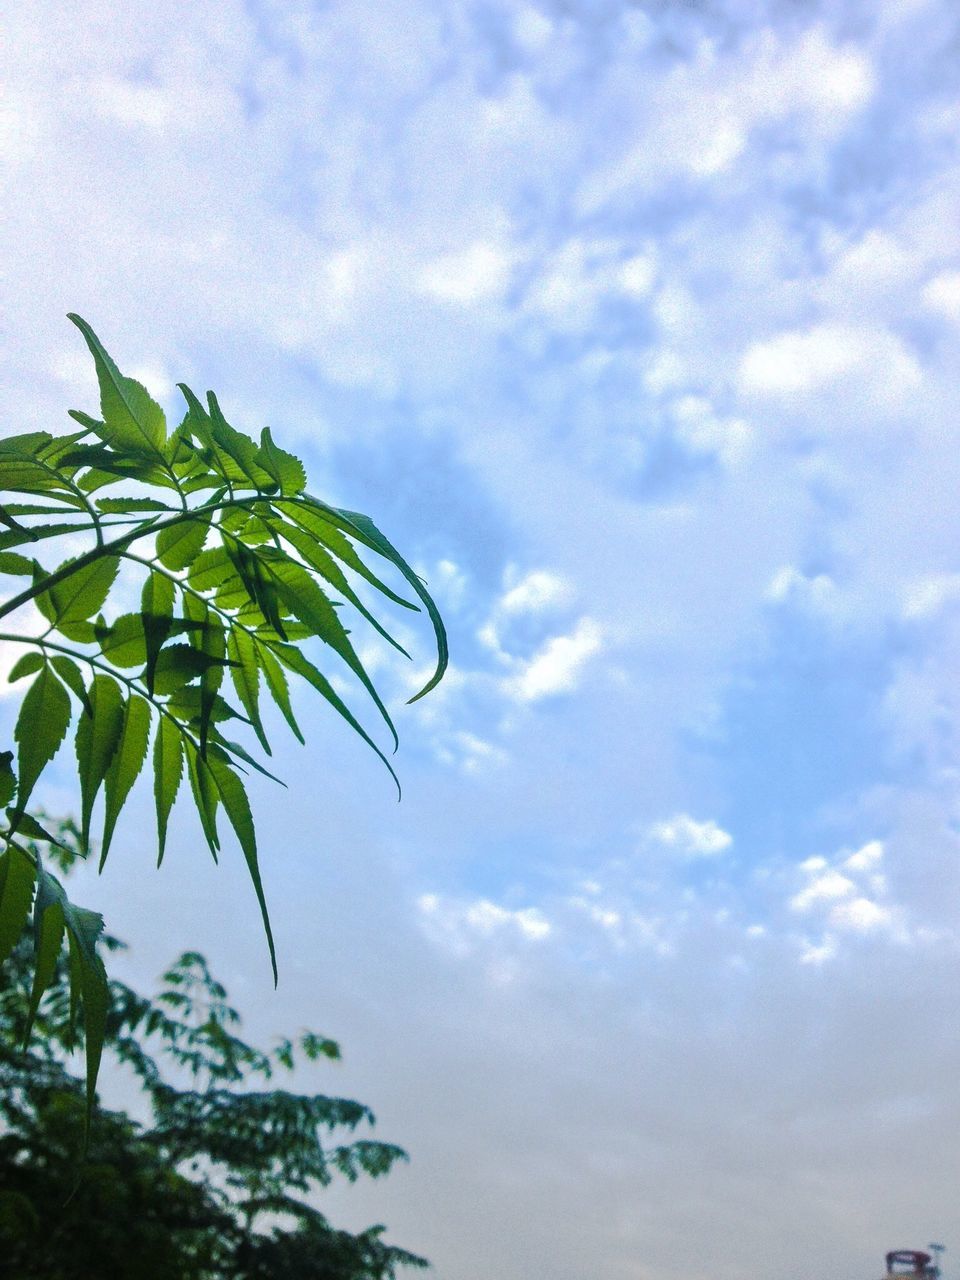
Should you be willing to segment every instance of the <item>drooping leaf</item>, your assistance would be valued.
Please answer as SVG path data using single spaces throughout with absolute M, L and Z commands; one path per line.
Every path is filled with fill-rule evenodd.
M 182 738 L 191 789 L 203 832 L 214 861 L 218 861 L 219 843 L 216 818 L 221 796 L 209 769 L 208 761 L 189 738 Z
M 172 694 L 202 675 L 212 665 L 223 666 L 223 660 L 205 653 L 191 645 L 183 644 L 173 644 L 163 649 L 159 655 L 155 668 L 154 689 L 155 693 L 162 696 Z
M 100 863 L 101 870 L 108 853 L 117 819 L 131 788 L 142 770 L 146 757 L 151 717 L 150 705 L 144 698 L 131 693 L 125 704 L 120 737 L 105 776 L 105 814 Z
M 64 655 L 56 654 L 51 657 L 50 661 L 57 673 L 70 690 L 76 696 L 87 713 L 91 712 L 87 690 L 79 667 L 72 659 Z
M 158 833 L 158 866 L 163 861 L 169 815 L 179 790 L 183 766 L 183 739 L 175 724 L 165 716 L 160 716 L 155 738 L 153 755 L 154 771 L 154 788 Z
M 62 891 L 57 894 L 58 882 L 41 868 L 37 868 L 37 886 L 33 911 L 35 961 L 34 976 L 24 1037 L 24 1046 L 28 1043 L 40 1001 L 53 979 L 62 942 L 65 924 L 62 903 Z
M 278 980 L 278 973 L 275 946 L 260 873 L 254 825 L 247 795 L 242 783 L 221 751 L 216 748 L 211 748 L 206 762 L 199 760 L 200 765 L 206 765 L 214 782 L 225 812 L 241 845 L 260 908 L 262 920 L 267 939 L 275 985 Z
M 76 906 L 63 896 L 63 910 L 70 948 L 71 966 L 71 996 L 75 1003 L 76 982 L 80 985 L 84 1016 L 86 1072 L 86 1108 L 85 1145 L 89 1140 L 91 1120 L 96 1098 L 96 1086 L 105 1038 L 110 1002 L 108 983 L 103 964 L 96 950 L 96 943 L 103 929 L 103 918 L 99 913 Z
M 272 651 L 287 668 L 306 679 L 343 718 L 358 735 L 366 742 L 382 761 L 396 784 L 399 796 L 400 785 L 396 774 L 384 753 L 356 719 L 323 674 L 294 645 L 275 645 Z
M 119 558 L 113 555 L 101 555 L 94 558 L 82 558 L 76 562 L 77 568 L 71 569 L 72 561 L 65 561 L 56 572 L 61 578 L 36 597 L 36 605 L 47 620 L 62 629 L 63 625 L 88 620 L 103 607 L 118 572 Z
M 33 898 L 36 869 L 33 859 L 15 844 L 11 842 L 0 858 L 0 964 L 6 959 L 18 941 L 27 922 Z
M 262 724 L 259 709 L 259 667 L 254 640 L 246 631 L 238 627 L 232 627 L 227 636 L 227 654 L 232 663 L 231 676 L 239 699 L 265 751 L 271 755 L 271 750 Z
M 29 688 L 22 703 L 14 735 L 18 745 L 18 811 L 23 811 L 42 771 L 56 753 L 66 733 L 71 716 L 69 695 L 49 665 L 45 665 Z
M 31 839 L 43 841 L 54 845 L 69 852 L 64 844 L 44 828 L 34 816 L 28 813 L 16 814 L 13 809 L 7 809 L 7 816 L 12 826 L 15 822 L 18 835 Z
M 270 694 L 297 740 L 304 746 L 305 740 L 294 715 L 290 701 L 288 684 L 282 667 L 265 643 L 255 642 L 258 661 L 263 671 Z
M 94 676 L 88 691 L 91 713 L 85 712 L 80 715 L 76 736 L 76 746 L 81 792 L 81 838 L 83 849 L 88 847 L 92 808 L 122 734 L 124 718 L 123 699 L 118 684 L 110 677 L 99 673 Z
M 438 609 L 422 581 L 368 516 L 344 509 L 337 509 L 337 514 L 347 520 L 366 544 L 378 552 L 396 566 L 421 600 L 433 625 L 437 649 L 437 664 L 433 674 L 426 684 L 408 701 L 412 703 L 423 697 L 435 687 L 442 678 L 448 664 L 448 645 L 445 628 Z
M 71 314 L 68 318 L 79 328 L 95 361 L 101 396 L 102 426 L 91 421 L 90 426 L 106 443 L 119 450 L 147 456 L 162 456 L 166 437 L 166 425 L 163 411 L 141 384 L 122 375 L 90 326 L 77 315 Z

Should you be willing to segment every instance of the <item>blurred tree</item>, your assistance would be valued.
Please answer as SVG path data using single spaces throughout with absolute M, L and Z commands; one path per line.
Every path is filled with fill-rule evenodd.
M 240 1039 L 241 1018 L 200 954 L 186 953 L 165 973 L 159 994 L 152 1000 L 113 980 L 105 1044 L 142 1086 L 145 1120 L 101 1108 L 95 1113 L 86 1160 L 78 1167 L 86 1110 L 84 1085 L 67 1070 L 66 1060 L 82 1038 L 63 956 L 36 1019 L 29 1051 L 17 1049 L 28 1020 L 33 943 L 24 933 L 9 959 L 0 1012 L 0 1276 L 49 1280 L 275 1280 L 387 1280 L 402 1265 L 424 1268 L 426 1260 L 384 1242 L 379 1225 L 357 1234 L 337 1230 L 305 1198 L 337 1177 L 381 1176 L 406 1155 L 399 1147 L 351 1135 L 375 1118 L 365 1105 L 342 1098 L 295 1093 L 276 1086 L 273 1079 L 302 1061 L 340 1058 L 337 1043 L 309 1032 L 264 1052 Z M 75 825 L 42 821 L 56 838 L 56 860 L 66 870 L 80 843 Z M 108 937 L 110 950 L 124 945 Z

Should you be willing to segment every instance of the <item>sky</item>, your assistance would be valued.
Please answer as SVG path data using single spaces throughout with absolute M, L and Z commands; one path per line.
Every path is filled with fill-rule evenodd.
M 93 369 L 65 312 L 78 311 L 178 420 L 177 381 L 215 389 L 235 425 L 273 435 L 304 459 L 316 494 L 372 516 L 429 582 L 450 629 L 452 668 L 433 695 L 404 707 L 431 658 L 429 629 L 404 623 L 415 661 L 401 665 L 371 642 L 362 650 L 397 716 L 402 803 L 373 755 L 302 692 L 297 707 L 309 744 L 277 746 L 276 764 L 289 789 L 251 784 L 282 977 L 274 993 L 254 899 L 236 849 L 213 868 L 187 806 L 179 805 L 168 860 L 155 872 L 148 789 L 136 793 L 103 876 L 74 894 L 133 945 L 120 970 L 145 985 L 184 947 L 205 951 L 260 1037 L 309 1026 L 340 1039 L 345 1059 L 297 1082 L 363 1099 L 412 1160 L 385 1182 L 327 1196 L 330 1215 L 353 1228 L 384 1220 L 393 1239 L 432 1258 L 437 1280 L 794 1280 L 879 1276 L 885 1250 L 946 1242 L 945 1276 L 958 1276 L 960 893 L 960 557 L 956 410 L 960 345 L 960 14 L 951 0 L 475 0 L 49 2 L 38 0 L 8 13 L 3 51 L 0 407 L 6 431 L 67 429 L 67 408 L 97 409 Z M 48 809 L 76 808 L 67 750 L 42 793 Z M 17 700 L 0 700 L 0 729 L 9 738 Z

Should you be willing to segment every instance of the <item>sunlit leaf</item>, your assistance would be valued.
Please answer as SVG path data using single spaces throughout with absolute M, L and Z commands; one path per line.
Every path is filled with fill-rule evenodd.
M 117 556 L 106 555 L 78 561 L 76 568 L 71 568 L 73 561 L 65 561 L 55 573 L 60 579 L 36 596 L 36 606 L 47 619 L 59 627 L 89 619 L 103 607 L 118 572 L 119 560 Z
M 141 697 L 131 693 L 125 704 L 120 736 L 105 776 L 105 814 L 100 863 L 102 869 L 108 853 L 117 819 L 131 788 L 142 770 L 146 757 L 151 719 L 150 704 Z
M 154 773 L 154 791 L 157 817 L 158 839 L 158 865 L 163 861 L 169 815 L 179 790 L 183 767 L 183 739 L 175 724 L 165 716 L 160 717 L 155 739 L 153 755 Z
M 71 718 L 70 697 L 49 665 L 45 665 L 32 683 L 23 700 L 14 735 L 18 745 L 18 809 L 24 810 L 37 780 L 62 743 Z
M 93 805 L 122 734 L 124 719 L 123 699 L 118 684 L 109 676 L 96 674 L 88 690 L 90 712 L 85 711 L 80 715 L 76 736 L 76 746 L 81 794 L 81 838 L 83 847 L 88 848 L 90 823 Z
M 90 326 L 76 314 L 68 316 L 80 330 L 95 361 L 101 396 L 102 424 L 90 425 L 106 443 L 119 450 L 146 455 L 161 455 L 166 438 L 166 426 L 163 412 L 141 384 L 121 374 Z

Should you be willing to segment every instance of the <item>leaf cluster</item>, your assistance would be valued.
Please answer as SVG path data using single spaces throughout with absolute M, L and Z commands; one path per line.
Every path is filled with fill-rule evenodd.
M 278 446 L 266 427 L 257 441 L 230 425 L 212 391 L 204 402 L 181 383 L 186 409 L 180 424 L 169 431 L 162 409 L 140 383 L 122 374 L 89 325 L 71 315 L 93 358 L 100 388 L 100 417 L 71 410 L 78 430 L 61 436 L 38 430 L 0 440 L 0 491 L 13 497 L 0 506 L 0 571 L 21 583 L 0 607 L 0 619 L 32 605 L 39 622 L 36 632 L 0 631 L 0 640 L 25 649 L 9 678 L 28 681 L 14 730 L 16 753 L 0 752 L 0 805 L 8 820 L 0 835 L 0 961 L 11 950 L 32 907 L 36 956 L 31 1018 L 50 979 L 64 938 L 68 941 L 74 1006 L 83 1004 L 88 1052 L 88 1097 L 92 1100 L 107 1008 L 107 981 L 95 947 L 103 923 L 96 913 L 73 906 L 40 855 L 58 843 L 27 811 L 37 783 L 72 730 L 79 794 L 81 850 L 89 849 L 94 811 L 102 796 L 101 869 L 110 851 L 119 815 L 144 770 L 152 774 L 159 862 L 163 856 L 171 809 L 182 790 L 191 797 L 208 848 L 217 859 L 223 815 L 240 844 L 257 898 L 276 980 L 276 957 L 261 875 L 256 834 L 244 779 L 250 769 L 271 777 L 263 704 L 272 701 L 298 741 L 304 741 L 291 701 L 290 676 L 304 682 L 371 747 L 397 781 L 385 753 L 340 695 L 323 659 L 357 682 L 369 697 L 396 748 L 397 736 L 390 714 L 363 664 L 343 615 L 351 612 L 395 649 L 407 653 L 365 602 L 364 594 L 405 610 L 426 610 L 438 645 L 435 671 L 412 701 L 431 690 L 443 675 L 448 653 L 442 620 L 421 579 L 369 518 L 310 496 L 302 462 Z M 379 564 L 400 578 L 415 598 L 407 599 L 381 578 Z
M 401 1265 L 426 1266 L 422 1258 L 384 1242 L 380 1226 L 357 1234 L 339 1231 L 306 1199 L 337 1176 L 381 1176 L 406 1155 L 399 1147 L 351 1135 L 374 1119 L 366 1105 L 334 1096 L 301 1094 L 279 1086 L 276 1080 L 300 1063 L 339 1058 L 337 1043 L 309 1032 L 262 1051 L 240 1038 L 241 1019 L 201 955 L 187 952 L 167 971 L 153 1000 L 114 980 L 105 1034 L 106 1048 L 135 1073 L 150 1104 L 151 1121 L 141 1125 L 122 1112 L 98 1111 L 81 1179 L 77 1179 L 75 1152 L 85 1113 L 83 1091 L 64 1066 L 64 1055 L 74 1044 L 67 962 L 59 958 L 30 1052 L 11 1047 L 30 1016 L 30 942 L 25 935 L 11 953 L 12 982 L 0 994 L 0 1250 L 10 1274 L 54 1280 L 80 1280 L 98 1274 L 147 1280 L 171 1275 L 226 1280 L 276 1280 L 293 1275 L 316 1280 L 388 1280 Z

